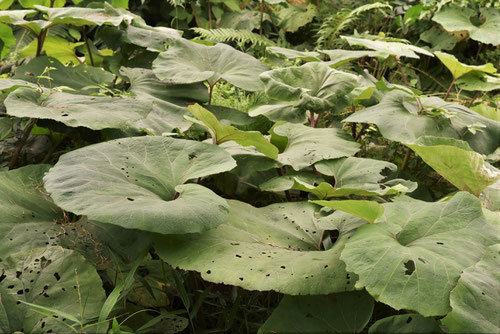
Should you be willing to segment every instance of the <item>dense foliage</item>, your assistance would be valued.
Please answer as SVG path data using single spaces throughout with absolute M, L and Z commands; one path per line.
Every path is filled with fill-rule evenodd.
M 0 333 L 220 333 L 500 333 L 500 239 L 500 75 L 500 7 L 496 1 L 391 1 L 111 0 L 0 0 L 1 105 L 0 126 Z

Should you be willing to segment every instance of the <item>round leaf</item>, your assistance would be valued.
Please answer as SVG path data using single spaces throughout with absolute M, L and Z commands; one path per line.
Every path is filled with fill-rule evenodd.
M 432 318 L 425 318 L 418 314 L 402 314 L 381 319 L 374 323 L 370 328 L 368 332 L 370 334 L 390 334 L 394 333 L 405 334 L 418 334 L 416 333 L 427 334 L 442 333 L 438 322 Z
M 186 270 L 199 271 L 204 279 L 212 282 L 235 285 L 250 290 L 273 290 L 291 295 L 316 294 L 325 294 L 352 290 L 356 277 L 352 274 L 347 274 L 343 263 L 338 259 L 346 238 L 340 238 L 333 247 L 325 251 L 319 251 L 322 231 L 317 229 L 314 224 L 315 205 L 304 202 L 274 204 L 260 209 L 238 201 L 230 201 L 230 212 L 227 220 L 216 228 L 201 234 L 157 236 L 155 240 L 157 252 L 168 263 Z
M 417 201 L 400 201 L 384 205 L 385 209 L 384 215 L 374 224 L 361 225 L 347 243 L 341 257 L 347 266 L 347 270 L 360 276 L 356 287 L 365 287 L 375 299 L 389 305 L 397 310 L 402 309 L 414 310 L 425 316 L 444 315 L 451 310 L 449 300 L 450 294 L 463 270 L 478 261 L 487 247 L 497 242 L 493 228 L 487 222 L 482 212 L 481 202 L 471 194 L 460 192 L 446 202 L 429 203 Z
M 221 79 L 223 79 L 232 84 L 240 88 L 251 91 L 262 90 L 262 85 L 258 78 L 259 74 L 267 70 L 266 66 L 254 58 L 244 53 L 240 52 L 225 44 L 220 43 L 213 46 L 207 46 L 182 39 L 178 39 L 171 42 L 169 48 L 166 52 L 161 53 L 153 63 L 153 71 L 161 80 L 168 80 L 174 83 L 193 83 L 197 82 L 208 81 L 212 84 Z
M 230 170 L 236 165 L 234 160 L 222 149 L 214 145 L 165 137 L 134 137 L 97 144 L 73 151 L 62 156 L 58 162 L 45 177 L 45 185 L 55 202 L 64 209 L 75 213 L 87 215 L 91 220 L 118 225 L 127 228 L 162 233 L 187 233 L 200 232 L 216 226 L 225 220 L 228 209 L 225 201 L 210 190 L 198 184 L 182 184 L 189 180 Z

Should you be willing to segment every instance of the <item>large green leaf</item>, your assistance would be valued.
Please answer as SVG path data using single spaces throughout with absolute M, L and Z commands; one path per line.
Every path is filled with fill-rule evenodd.
M 279 305 L 258 331 L 259 334 L 274 333 L 294 333 L 301 334 L 312 333 L 316 334 L 329 333 L 360 333 L 369 321 L 373 311 L 374 305 L 373 299 L 369 294 L 364 291 L 354 291 L 325 296 L 284 296 Z
M 460 88 L 464 90 L 471 91 L 487 91 L 487 92 L 500 89 L 500 75 L 488 75 L 482 72 L 474 71 L 463 76 L 456 81 L 456 85 Z
M 13 34 L 12 28 L 3 23 L 0 23 L 0 41 L 1 39 L 3 45 L 0 48 L 0 58 L 3 59 L 10 52 L 11 48 L 12 47 L 16 45 L 16 40 Z
M 166 137 L 131 137 L 97 144 L 73 151 L 62 156 L 58 162 L 45 177 L 45 185 L 55 202 L 64 209 L 79 214 L 87 215 L 91 220 L 118 225 L 123 227 L 161 233 L 187 233 L 200 232 L 216 226 L 226 219 L 228 208 L 225 201 L 210 190 L 198 184 L 184 184 L 189 180 L 231 170 L 236 164 L 229 154 L 217 146 L 188 140 L 183 140 Z
M 500 306 L 500 243 L 488 248 L 481 260 L 473 266 L 465 269 L 459 280 L 457 285 L 452 291 L 450 297 L 451 306 L 453 310 L 441 322 L 447 326 L 451 333 L 496 333 L 500 332 L 500 318 L 499 314 Z
M 296 119 L 303 119 L 308 111 L 316 113 L 329 112 L 338 113 L 353 102 L 356 97 L 365 89 L 362 78 L 352 74 L 335 70 L 321 62 L 313 62 L 297 67 L 287 67 L 265 72 L 259 76 L 264 83 L 266 95 L 277 101 L 275 104 L 261 106 L 251 111 L 250 115 L 254 116 L 262 114 L 273 120 L 283 120 L 292 121 Z
M 41 6 L 34 6 L 39 10 L 46 14 L 47 21 L 49 21 L 51 26 L 58 24 L 65 24 L 77 26 L 107 25 L 118 26 L 124 21 L 130 21 L 133 17 L 133 13 L 124 14 L 115 9 L 105 2 L 105 7 L 103 8 L 66 7 L 60 8 L 52 8 Z M 128 13 L 125 10 L 124 13 Z
M 438 322 L 432 318 L 425 318 L 418 314 L 401 314 L 381 319 L 375 322 L 369 329 L 368 334 L 391 334 L 395 333 L 404 334 L 427 334 L 442 333 Z
M 125 42 L 144 47 L 151 51 L 160 52 L 166 49 L 165 45 L 168 41 L 182 37 L 181 36 L 182 32 L 171 28 L 163 27 L 152 27 L 138 19 L 134 19 L 131 24 L 129 24 L 122 38 Z
M 171 42 L 169 48 L 166 52 L 161 53 L 153 63 L 153 71 L 161 80 L 168 80 L 174 83 L 190 83 L 206 81 L 213 85 L 216 81 L 223 79 L 236 86 L 251 91 L 256 91 L 262 89 L 262 84 L 258 78 L 259 74 L 267 70 L 267 66 L 251 56 L 238 51 L 228 45 L 220 43 L 213 46 L 207 46 L 182 39 L 178 39 Z
M 312 128 L 304 125 L 287 123 L 275 127 L 274 132 L 278 135 L 288 137 L 288 142 L 286 148 L 278 157 L 278 161 L 286 165 L 290 165 L 296 170 L 302 169 L 322 160 L 332 159 L 354 155 L 359 149 L 359 144 L 351 140 L 349 136 L 341 129 L 335 128 Z
M 43 175 L 49 169 L 50 165 L 33 165 L 6 172 L 0 172 L 0 258 L 12 253 L 52 244 L 57 233 L 61 232 L 61 228 L 57 223 L 64 219 L 61 211 L 43 191 L 42 182 Z
M 56 59 L 65 64 L 68 63 L 78 64 L 80 63 L 75 50 L 76 47 L 84 44 L 84 42 L 72 43 L 63 38 L 56 36 L 47 36 L 44 41 L 42 50 L 47 56 L 52 57 Z M 24 58 L 36 55 L 38 41 L 35 39 L 19 53 L 19 58 Z
M 432 45 L 431 51 L 452 50 L 455 46 L 458 40 L 458 38 L 452 34 L 449 33 L 437 27 L 432 27 L 431 29 L 427 30 L 420 34 L 420 39 L 426 42 Z
M 444 29 L 451 32 L 467 30 L 471 38 L 478 41 L 496 46 L 500 44 L 500 37 L 498 33 L 500 26 L 500 10 L 497 8 L 481 8 L 480 12 L 485 21 L 479 25 L 475 25 L 472 20 L 479 20 L 477 12 L 471 8 L 451 6 L 447 6 L 442 8 L 433 16 L 432 20 L 442 25 Z
M 18 67 L 13 78 L 22 80 L 48 88 L 52 88 L 61 86 L 68 87 L 75 90 L 74 93 L 85 93 L 89 94 L 97 92 L 99 85 L 106 86 L 110 86 L 114 79 L 114 75 L 100 68 L 88 66 L 82 64 L 77 66 L 64 66 L 61 62 L 54 58 L 43 56 L 32 58 L 29 62 Z M 46 72 L 49 67 L 50 71 Z
M 449 300 L 450 292 L 455 286 L 463 270 L 479 261 L 486 248 L 498 241 L 493 228 L 486 220 L 482 212 L 481 202 L 472 195 L 461 191 L 447 202 L 428 203 L 417 201 L 400 201 L 383 205 L 385 209 L 384 215 L 374 224 L 367 224 L 360 226 L 346 244 L 341 256 L 349 271 L 360 275 L 356 287 L 365 287 L 375 299 L 389 305 L 397 310 L 402 309 L 415 310 L 424 316 L 443 315 L 451 310 Z
M 384 211 L 384 207 L 380 204 L 374 201 L 362 200 L 345 200 L 339 201 L 335 200 L 331 201 L 319 200 L 314 200 L 309 202 L 336 210 L 339 210 L 345 212 L 363 219 L 370 223 L 372 223 L 377 219 L 383 215 Z
M 120 74 L 130 82 L 130 87 L 128 91 L 136 95 L 137 100 L 145 105 L 152 104 L 152 110 L 145 118 L 135 122 L 136 127 L 145 129 L 150 133 L 154 135 L 160 135 L 165 132 L 170 132 L 177 127 L 182 132 L 187 130 L 193 124 L 183 118 L 188 114 L 185 104 L 192 102 L 204 102 L 208 101 L 208 95 L 206 87 L 202 83 L 188 84 L 173 84 L 168 81 L 163 81 L 158 79 L 151 70 L 139 68 L 131 68 L 121 67 Z
M 50 91 L 44 89 L 43 91 L 27 88 L 18 88 L 7 97 L 4 103 L 8 114 L 17 117 L 28 117 L 44 119 L 50 119 L 61 122 L 69 126 L 74 127 L 83 126 L 91 129 L 98 130 L 108 128 L 118 128 L 123 129 L 134 128 L 133 122 L 144 118 L 152 111 L 152 104 L 132 97 L 119 97 L 97 96 L 81 95 L 62 92 L 55 90 Z
M 500 171 L 485 161 L 482 155 L 470 149 L 469 145 L 465 142 L 449 138 L 441 138 L 426 136 L 420 138 L 412 144 L 405 144 L 414 151 L 429 165 L 441 175 L 461 190 L 468 191 L 476 195 L 480 194 L 484 188 L 500 179 Z
M 26 9 L 28 10 L 6 10 L 0 11 L 0 22 L 6 24 L 20 26 L 31 31 L 37 35 L 40 33 L 43 28 L 47 27 L 50 23 L 46 21 L 38 20 L 31 21 L 25 20 L 25 16 L 31 16 L 38 12 L 35 10 Z
M 418 54 L 422 54 L 433 57 L 433 54 L 426 50 L 415 46 L 410 44 L 406 44 L 399 42 L 388 42 L 376 40 L 365 39 L 353 37 L 345 36 L 340 37 L 345 40 L 352 46 L 362 46 L 369 49 L 377 51 L 380 53 L 380 57 L 383 53 L 387 57 L 391 55 L 398 57 L 419 58 Z
M 318 14 L 318 9 L 316 5 L 310 3 L 306 5 L 297 6 L 290 4 L 286 7 L 281 7 L 277 14 L 280 20 L 280 26 L 289 32 L 296 32 L 300 28 L 311 22 Z
M 61 322 L 61 317 L 57 320 L 41 315 L 20 302 L 21 301 L 55 309 L 66 313 L 84 322 L 96 319 L 105 299 L 105 295 L 101 280 L 94 267 L 89 263 L 77 252 L 56 247 L 48 247 L 46 248 L 35 248 L 3 257 L 0 263 L 0 270 L 2 274 L 0 284 L 0 332 L 5 333 L 23 332 L 28 333 L 47 333 L 47 331 L 55 333 L 69 332 L 68 327 Z M 89 327 L 85 332 L 94 333 L 96 327 Z M 65 324 L 71 323 L 67 318 Z
M 243 131 L 229 125 L 224 125 L 218 121 L 216 117 L 211 112 L 197 104 L 188 107 L 189 112 L 201 121 L 201 125 L 207 128 L 211 133 L 214 143 L 218 145 L 228 141 L 233 141 L 243 146 L 253 146 L 260 152 L 264 154 L 270 158 L 275 159 L 278 157 L 278 149 L 267 140 L 260 132 L 254 131 Z
M 454 79 L 457 79 L 468 73 L 472 71 L 478 71 L 488 73 L 493 73 L 497 72 L 496 68 L 490 63 L 482 65 L 477 65 L 475 66 L 471 65 L 467 65 L 460 62 L 458 60 L 455 56 L 442 52 L 435 52 L 435 54 L 448 69 L 449 69 L 452 74 Z
M 274 290 L 291 295 L 306 294 L 325 294 L 352 290 L 356 277 L 352 274 L 347 274 L 339 256 L 346 238 L 339 239 L 332 248 L 325 251 L 319 251 L 322 231 L 317 229 L 314 224 L 315 205 L 304 202 L 274 204 L 259 209 L 245 203 L 236 201 L 230 201 L 230 212 L 227 220 L 216 228 L 202 234 L 158 236 L 155 241 L 158 254 L 171 265 L 187 270 L 198 270 L 204 279 L 212 282 L 236 285 L 249 290 Z
M 342 121 L 345 122 L 374 123 L 385 138 L 404 143 L 412 143 L 422 136 L 429 136 L 453 138 L 467 141 L 474 150 L 483 154 L 488 154 L 496 150 L 500 141 L 500 122 L 489 119 L 459 104 L 447 102 L 437 97 L 419 97 L 421 108 L 419 113 L 419 106 L 414 97 L 402 91 L 394 90 L 385 95 L 379 104 L 356 112 Z M 468 128 L 476 123 L 482 124 L 486 127 L 473 133 Z M 443 115 L 436 117 L 435 113 Z
M 395 172 L 397 169 L 396 165 L 383 161 L 361 158 L 349 157 L 340 159 L 321 161 L 315 164 L 317 171 L 324 175 L 333 176 L 334 180 L 333 185 L 322 180 L 316 184 L 299 178 L 295 178 L 295 182 L 292 181 L 289 188 L 298 189 L 302 191 L 310 192 L 320 199 L 335 197 L 343 197 L 352 195 L 367 196 L 392 195 L 414 191 L 417 187 L 417 183 L 400 179 L 385 180 L 386 176 L 382 175 L 382 171 Z
M 389 55 L 383 52 L 375 51 L 368 51 L 350 50 L 337 49 L 333 50 L 319 50 L 320 53 L 325 54 L 331 59 L 325 63 L 330 66 L 335 68 L 340 66 L 352 60 L 353 60 L 365 57 L 372 57 L 387 58 Z

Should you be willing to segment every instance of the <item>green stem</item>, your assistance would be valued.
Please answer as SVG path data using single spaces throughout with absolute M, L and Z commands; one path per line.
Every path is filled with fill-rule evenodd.
M 83 26 L 82 30 L 82 34 L 86 45 L 87 51 L 89 55 L 90 62 L 92 66 L 95 66 L 93 56 L 90 48 L 90 44 L 88 40 L 86 32 L 87 28 L 86 26 Z

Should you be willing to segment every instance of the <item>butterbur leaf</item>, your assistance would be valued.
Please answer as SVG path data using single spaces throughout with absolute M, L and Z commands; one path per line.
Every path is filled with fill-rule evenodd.
M 353 102 L 365 87 L 361 77 L 348 73 L 335 70 L 320 62 L 313 62 L 297 67 L 287 67 L 265 72 L 259 76 L 264 83 L 266 95 L 279 102 L 257 108 L 251 111 L 250 115 L 255 116 L 260 114 L 269 115 L 271 119 L 277 119 L 273 114 L 282 114 L 279 120 L 288 120 L 292 117 L 296 118 L 298 114 L 305 115 L 307 111 L 316 113 L 329 112 L 338 113 Z
M 125 129 L 134 128 L 133 122 L 145 118 L 152 110 L 152 105 L 140 100 L 130 97 L 119 97 L 97 96 L 81 95 L 57 91 L 42 90 L 44 91 L 27 88 L 20 88 L 8 95 L 4 103 L 7 109 L 7 114 L 18 117 L 31 117 L 43 119 L 50 119 L 61 122 L 69 126 L 74 127 L 83 126 L 91 129 L 98 130 L 108 128 L 116 128 Z
M 352 200 L 332 201 L 318 200 L 314 200 L 309 202 L 336 210 L 339 210 L 356 216 L 365 220 L 370 223 L 373 223 L 377 219 L 383 215 L 384 211 L 384 207 L 380 204 L 374 201 L 360 200 Z
M 46 188 L 56 203 L 63 208 L 76 214 L 86 214 L 90 220 L 119 225 L 125 228 L 161 233 L 192 233 L 199 232 L 215 227 L 226 219 L 228 209 L 226 201 L 207 188 L 197 184 L 183 184 L 190 180 L 230 170 L 237 165 L 228 153 L 214 145 L 187 140 L 150 136 L 152 137 L 134 137 L 101 143 L 73 151 L 62 156 L 59 161 L 49 172 L 44 179 Z
M 470 19 L 477 19 L 477 13 L 473 8 L 450 6 L 445 6 L 433 16 L 432 20 L 442 25 L 444 29 L 451 32 L 467 30 L 472 39 L 476 40 L 483 43 L 492 44 L 496 46 L 500 44 L 500 38 L 497 31 L 500 29 L 500 10 L 497 8 L 480 8 L 481 17 L 485 20 L 479 25 L 475 25 Z
M 7 254 L 44 246 L 57 242 L 56 235 L 62 230 L 58 224 L 63 218 L 63 213 L 44 192 L 42 179 L 45 172 L 49 171 L 50 165 L 32 165 L 9 171 L 0 172 L 0 211 L 2 215 L 0 226 L 0 258 L 4 258 Z
M 4 333 L 24 332 L 35 333 L 44 333 L 48 331 L 56 333 L 68 332 L 68 327 L 63 323 L 34 311 L 32 306 L 24 305 L 21 301 L 57 310 L 73 316 L 84 323 L 88 322 L 97 318 L 105 299 L 105 293 L 102 287 L 102 282 L 94 267 L 77 252 L 57 247 L 49 247 L 45 248 L 36 248 L 12 254 L 2 259 L 0 270 L 3 274 L 0 284 L 0 295 L 2 299 L 0 306 L 0 331 Z M 95 333 L 95 327 L 89 327 L 86 332 Z M 66 324 L 72 324 L 69 320 L 65 320 Z M 79 319 L 82 314 L 84 319 Z M 78 328 L 79 324 L 73 324 Z M 86 304 L 80 306 L 81 302 Z M 84 305 L 84 312 L 81 312 Z
M 87 26 L 98 25 L 96 26 L 106 25 L 119 26 L 124 21 L 129 21 L 134 17 L 133 14 L 125 11 L 124 12 L 129 14 L 123 14 L 118 11 L 105 2 L 105 8 L 66 7 L 60 8 L 52 8 L 41 6 L 34 6 L 39 10 L 46 14 L 47 19 L 50 23 L 51 26 L 58 24 L 66 24 L 76 26 Z
M 100 68 L 85 65 L 81 64 L 77 66 L 65 66 L 58 60 L 51 57 L 41 56 L 32 59 L 27 63 L 20 66 L 16 69 L 13 79 L 24 80 L 33 84 L 29 87 L 37 87 L 37 85 L 48 88 L 53 88 L 61 86 L 68 87 L 75 90 L 74 93 L 85 93 L 87 94 L 96 93 L 98 85 L 106 86 L 110 86 L 114 79 L 114 75 Z M 51 68 L 49 72 L 46 72 L 47 68 Z
M 451 291 L 450 300 L 452 310 L 446 317 L 441 320 L 443 324 L 447 326 L 451 333 L 498 333 L 500 330 L 500 319 L 499 315 L 500 303 L 500 244 L 488 247 L 481 261 L 463 271 L 456 287 Z
M 310 185 L 322 183 L 324 179 L 311 172 L 305 171 L 301 171 L 287 170 L 286 175 L 278 176 L 267 181 L 259 185 L 259 188 L 264 191 L 270 191 L 279 192 L 292 189 L 297 181 L 300 181 Z
M 482 154 L 489 154 L 497 148 L 500 141 L 500 122 L 489 119 L 464 106 L 454 103 L 447 102 L 437 97 L 419 97 L 421 110 L 413 95 L 397 90 L 386 93 L 380 103 L 371 107 L 358 111 L 346 118 L 342 122 L 353 122 L 372 123 L 376 125 L 384 137 L 390 140 L 406 143 L 414 143 L 419 137 L 426 136 L 453 138 L 467 141 L 472 149 Z M 474 134 L 469 131 L 467 127 L 475 123 L 480 123 L 486 126 L 482 131 L 478 131 Z
M 312 21 L 316 17 L 318 13 L 318 9 L 316 5 L 311 3 L 301 6 L 297 6 L 290 4 L 286 7 L 281 7 L 277 14 L 280 19 L 280 26 L 289 32 L 296 32 L 300 27 L 304 26 Z M 277 1 L 265 1 L 271 3 Z
M 273 46 L 274 47 L 268 47 L 267 50 L 271 53 L 282 56 L 285 58 L 290 59 L 296 59 L 296 58 L 305 60 L 306 61 L 319 61 L 320 53 L 313 51 L 299 51 L 294 49 L 290 49 L 286 48 Z
M 490 63 L 482 65 L 477 65 L 475 66 L 471 65 L 467 65 L 460 62 L 458 60 L 455 56 L 442 52 L 435 52 L 435 54 L 441 61 L 450 71 L 455 79 L 457 79 L 468 73 L 473 71 L 477 71 L 487 73 L 493 73 L 497 72 L 496 68 Z
M 386 55 L 385 57 L 392 55 L 398 57 L 420 58 L 417 54 L 421 54 L 433 57 L 433 54 L 426 50 L 415 46 L 410 44 L 406 44 L 399 42 L 389 42 L 374 40 L 345 36 L 340 37 L 345 40 L 352 46 L 362 46 L 369 49 L 374 50 Z
M 396 165 L 383 161 L 361 158 L 349 157 L 340 159 L 321 161 L 315 164 L 317 171 L 324 175 L 333 176 L 335 181 L 333 185 L 326 182 L 322 182 L 317 185 L 311 183 L 303 180 L 298 180 L 290 187 L 304 191 L 310 192 L 320 199 L 335 197 L 343 197 L 352 195 L 367 196 L 392 195 L 401 193 L 412 192 L 417 188 L 417 183 L 400 179 L 382 181 L 387 177 L 381 174 L 384 171 L 395 172 L 397 169 Z
M 425 136 L 420 138 L 412 144 L 405 144 L 414 151 L 430 166 L 459 189 L 471 192 L 477 196 L 489 185 L 493 184 L 500 179 L 500 171 L 485 161 L 482 155 L 472 150 L 466 142 L 461 141 L 449 138 L 441 138 Z
M 240 145 L 245 146 L 253 146 L 260 152 L 264 154 L 270 158 L 275 159 L 278 157 L 278 149 L 267 140 L 260 132 L 254 131 L 243 131 L 229 125 L 222 125 L 211 112 L 197 104 L 188 107 L 189 112 L 201 121 L 201 125 L 207 128 L 212 134 L 214 143 L 217 145 L 228 141 L 234 141 Z
M 472 195 L 465 192 L 459 192 L 446 202 L 429 203 L 418 201 L 400 201 L 393 203 L 384 204 L 384 215 L 374 224 L 367 224 L 360 226 L 346 244 L 341 256 L 347 267 L 347 271 L 356 273 L 359 277 L 356 287 L 364 287 L 378 301 L 385 303 L 397 310 L 402 309 L 414 310 L 425 316 L 444 315 L 450 311 L 450 292 L 455 286 L 463 270 L 479 261 L 487 247 L 498 242 L 498 238 L 483 214 L 480 201 Z
M 251 91 L 257 91 L 262 89 L 262 83 L 258 80 L 258 75 L 267 70 L 266 66 L 256 59 L 244 53 L 238 51 L 228 45 L 220 43 L 213 46 L 207 46 L 182 39 L 178 39 L 171 42 L 167 51 L 161 53 L 153 63 L 153 71 L 160 79 L 183 84 L 207 81 L 212 85 L 219 80 L 223 79 L 237 87 Z
M 287 137 L 288 141 L 286 148 L 278 157 L 278 161 L 286 165 L 290 165 L 297 171 L 313 164 L 319 161 L 349 156 L 354 155 L 359 149 L 359 144 L 351 140 L 349 136 L 341 129 L 335 128 L 312 128 L 304 125 L 287 123 L 275 127 L 273 130 L 277 135 Z
M 189 129 L 192 124 L 183 118 L 188 114 L 186 103 L 195 102 L 204 102 L 208 101 L 208 93 L 206 88 L 202 83 L 188 84 L 172 84 L 171 82 L 159 80 L 150 69 L 120 67 L 120 74 L 130 82 L 129 92 L 133 93 L 138 101 L 144 105 L 152 104 L 152 111 L 145 118 L 141 119 L 134 123 L 136 127 L 146 129 L 150 134 L 157 135 L 161 135 L 166 132 L 171 132 L 176 128 L 183 132 Z
M 340 238 L 333 247 L 325 251 L 319 251 L 322 231 L 317 229 L 314 224 L 315 205 L 305 202 L 273 204 L 262 208 L 256 208 L 240 201 L 228 201 L 230 205 L 230 212 L 225 222 L 217 227 L 202 234 L 157 236 L 154 241 L 158 254 L 171 265 L 182 269 L 199 271 L 203 279 L 211 282 L 235 285 L 250 290 L 273 290 L 290 295 L 325 294 L 352 290 L 356 278 L 355 274 L 347 274 L 339 256 L 345 242 L 345 238 Z
M 460 78 L 456 81 L 456 85 L 460 88 L 464 90 L 471 91 L 490 91 L 500 89 L 500 75 L 489 75 L 476 71 L 466 74 Z
M 367 324 L 372 314 L 374 306 L 373 298 L 365 291 L 354 291 L 325 296 L 284 296 L 279 305 L 258 331 L 259 334 L 274 333 L 294 333 L 301 334 L 312 333 L 316 334 L 321 333 L 360 333 Z
M 432 45 L 432 51 L 448 50 L 452 50 L 455 46 L 458 40 L 458 38 L 452 34 L 451 34 L 436 27 L 434 27 L 428 30 L 427 30 L 420 34 L 420 39 Z
M 63 38 L 56 36 L 47 36 L 44 41 L 42 50 L 47 56 L 52 57 L 58 60 L 62 63 L 66 64 L 67 63 L 79 64 L 79 60 L 76 54 L 75 49 L 77 47 L 84 44 L 84 42 L 72 43 Z M 37 40 L 35 39 L 19 53 L 19 57 L 23 58 L 36 55 L 37 45 Z
M 25 9 L 27 10 L 6 10 L 0 11 L 0 22 L 6 24 L 20 26 L 24 28 L 29 30 L 38 35 L 42 29 L 49 25 L 50 23 L 46 21 L 37 20 L 31 21 L 25 20 L 25 18 L 30 16 L 38 12 L 35 10 Z
M 136 18 L 128 26 L 122 38 L 126 42 L 147 48 L 149 50 L 158 52 L 165 51 L 165 45 L 168 41 L 179 38 L 181 37 L 182 33 L 181 31 L 165 27 L 151 27 L 141 20 Z
M 377 51 L 368 51 L 350 50 L 337 49 L 333 50 L 319 50 L 320 54 L 325 54 L 331 59 L 325 63 L 334 68 L 336 68 L 350 61 L 361 58 L 366 57 L 373 57 L 386 58 L 390 56 L 383 52 Z
M 395 333 L 406 334 L 415 334 L 413 333 L 426 334 L 443 333 L 437 321 L 432 318 L 425 318 L 418 314 L 401 314 L 381 319 L 375 322 L 369 329 L 368 334 L 391 334 Z

